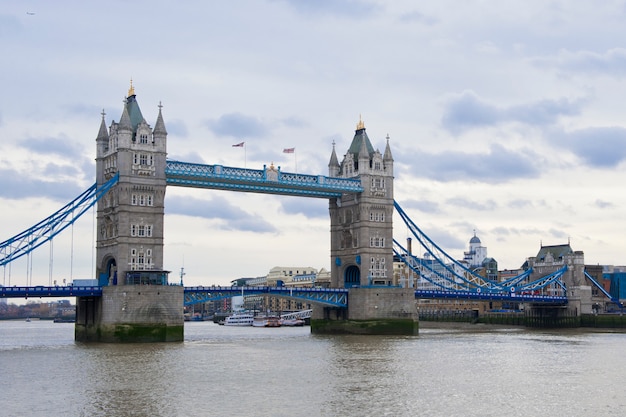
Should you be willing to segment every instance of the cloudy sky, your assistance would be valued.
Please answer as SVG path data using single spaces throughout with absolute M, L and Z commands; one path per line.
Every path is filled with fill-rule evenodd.
M 340 159 L 348 147 L 361 116 L 374 147 L 383 151 L 387 134 L 395 161 L 395 198 L 420 228 L 450 254 L 461 259 L 474 230 L 501 268 L 517 268 L 543 245 L 568 243 L 585 253 L 585 263 L 626 265 L 624 238 L 626 230 L 626 161 L 626 1 L 443 1 L 433 2 L 365 0 L 158 1 L 106 2 L 7 0 L 0 6 L 0 208 L 0 240 L 6 240 L 56 211 L 95 182 L 95 140 L 104 109 L 107 124 L 119 120 L 131 77 L 146 122 L 154 126 L 160 101 L 167 130 L 169 159 L 261 169 L 264 164 L 276 163 L 284 171 L 326 175 L 333 141 Z M 177 273 L 185 266 L 185 284 L 224 284 L 237 277 L 265 275 L 274 265 L 330 268 L 328 201 L 315 199 L 271 196 L 168 187 L 166 202 L 165 268 Z M 90 211 L 50 247 L 40 248 L 33 257 L 33 285 L 69 278 L 90 278 L 93 274 L 93 215 Z M 25 284 L 28 266 L 25 259 L 2 272 L 5 284 Z M 402 242 L 407 236 L 407 228 L 396 217 L 393 236 Z M 296 154 L 282 154 L 285 147 L 296 147 Z M 245 148 L 231 147 L 244 140 Z

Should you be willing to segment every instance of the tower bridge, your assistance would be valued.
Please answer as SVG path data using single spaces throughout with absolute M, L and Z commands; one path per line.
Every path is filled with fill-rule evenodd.
M 5 265 L 44 244 L 76 219 L 71 213 L 82 213 L 93 204 L 97 205 L 96 274 L 99 290 L 77 294 L 76 340 L 89 341 L 174 341 L 183 339 L 183 305 L 234 295 L 239 291 L 263 291 L 274 295 L 306 299 L 316 304 L 312 317 L 312 332 L 371 332 L 415 334 L 419 326 L 415 298 L 508 299 L 514 297 L 529 303 L 573 307 L 583 312 L 588 304 L 580 292 L 585 280 L 580 256 L 575 256 L 559 268 L 551 270 L 536 264 L 541 276 L 531 269 L 526 273 L 501 282 L 477 274 L 449 256 L 415 225 L 394 199 L 394 165 L 388 136 L 383 153 L 374 149 L 362 121 L 357 124 L 353 140 L 340 163 L 333 143 L 328 176 L 285 173 L 272 164 L 259 170 L 167 160 L 167 132 L 160 105 L 154 128 L 144 120 L 132 84 L 119 121 L 107 125 L 103 114 L 96 140 L 96 183 L 89 192 L 32 228 L 0 244 L 0 265 Z M 165 195 L 167 185 L 232 191 L 276 194 L 329 199 L 331 289 L 260 288 L 186 288 L 170 284 L 163 264 Z M 393 239 L 393 212 L 398 213 L 429 258 L 420 258 Z M 402 260 L 423 285 L 418 289 L 393 286 L 393 258 Z M 34 293 L 40 296 L 51 296 L 63 290 L 48 288 Z M 16 296 L 21 290 L 2 289 L 1 296 Z M 23 293 L 34 294 L 32 289 L 24 286 Z

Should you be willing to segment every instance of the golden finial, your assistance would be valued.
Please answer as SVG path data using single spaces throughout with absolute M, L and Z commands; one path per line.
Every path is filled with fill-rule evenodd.
M 364 122 L 362 120 L 361 115 L 359 115 L 359 121 L 357 125 L 357 130 L 365 129 Z
M 128 97 L 135 95 L 135 93 L 132 78 L 130 80 L 130 87 L 128 91 Z

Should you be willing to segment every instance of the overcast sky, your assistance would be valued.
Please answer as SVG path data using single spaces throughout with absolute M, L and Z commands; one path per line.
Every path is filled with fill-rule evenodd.
M 146 122 L 154 126 L 160 101 L 168 134 L 169 159 L 260 169 L 274 162 L 284 171 L 327 175 L 333 140 L 340 159 L 349 146 L 360 116 L 374 147 L 383 151 L 387 134 L 395 162 L 395 199 L 427 235 L 451 255 L 461 259 L 474 230 L 501 268 L 517 268 L 543 245 L 571 243 L 573 249 L 584 251 L 586 264 L 626 264 L 624 237 L 626 230 L 626 105 L 626 1 L 439 1 L 435 2 L 354 0 L 161 1 L 108 2 L 7 0 L 0 6 L 0 240 L 8 239 L 56 211 L 95 182 L 95 142 L 104 108 L 106 123 L 119 121 L 131 78 Z M 328 202 L 324 200 L 168 187 L 166 199 L 165 267 L 176 277 L 184 265 L 186 285 L 225 284 L 238 277 L 266 275 L 272 266 L 330 267 Z M 40 248 L 33 258 L 33 284 L 46 284 L 51 280 L 93 277 L 93 215 L 91 211 L 49 248 Z M 26 260 L 10 267 L 11 285 L 26 283 Z M 404 242 L 408 230 L 395 216 L 393 237 Z M 294 155 L 281 153 L 286 147 L 296 147 Z M 245 148 L 231 147 L 245 140 Z M 8 285 L 8 268 L 2 278 Z

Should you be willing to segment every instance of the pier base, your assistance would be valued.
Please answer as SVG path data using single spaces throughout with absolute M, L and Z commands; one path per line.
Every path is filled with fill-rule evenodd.
M 378 335 L 417 335 L 419 330 L 419 321 L 413 289 L 408 289 L 388 287 L 368 287 L 364 288 L 350 288 L 348 296 L 348 309 L 343 309 L 328 307 L 314 307 L 311 322 L 311 332 L 317 334 L 355 334 Z
M 180 286 L 136 285 L 103 287 L 103 297 L 77 297 L 77 304 L 75 334 L 75 340 L 83 342 L 104 342 L 115 343 L 138 342 L 176 342 L 184 340 L 184 318 L 183 313 L 184 289 Z

